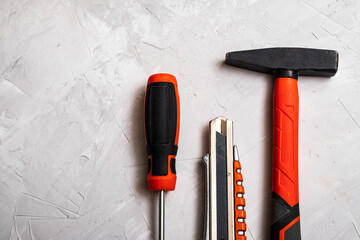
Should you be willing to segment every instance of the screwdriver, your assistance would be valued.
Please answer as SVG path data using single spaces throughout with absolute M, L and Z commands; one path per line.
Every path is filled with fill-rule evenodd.
M 150 191 L 159 191 L 159 239 L 164 240 L 165 236 L 165 216 L 164 191 L 171 191 L 175 189 L 176 181 L 176 156 L 178 148 L 179 129 L 180 121 L 180 106 L 178 90 L 176 78 L 172 74 L 158 73 L 150 76 L 147 83 L 147 87 L 145 95 L 145 134 L 146 146 L 148 157 L 148 173 L 147 177 L 148 183 L 148 187 Z

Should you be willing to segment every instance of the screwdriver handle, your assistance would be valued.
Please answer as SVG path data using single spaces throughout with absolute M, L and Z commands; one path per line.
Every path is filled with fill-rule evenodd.
M 280 77 L 275 80 L 273 103 L 273 158 L 272 213 L 271 240 L 297 240 L 301 239 L 300 230 L 299 197 L 298 172 L 298 130 L 299 108 L 299 100 L 297 82 L 296 78 L 286 77 Z
M 175 158 L 177 153 L 180 121 L 180 106 L 178 90 L 176 78 L 173 75 L 161 73 L 150 76 L 148 80 L 145 98 L 145 135 L 149 166 L 148 167 L 148 173 L 147 177 L 149 190 L 154 191 L 166 190 L 170 191 L 175 189 L 176 181 L 176 175 Z

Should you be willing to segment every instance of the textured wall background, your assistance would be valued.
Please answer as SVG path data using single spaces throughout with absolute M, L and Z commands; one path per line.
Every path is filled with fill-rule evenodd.
M 360 239 L 360 233 L 360 84 L 359 80 L 360 52 L 360 1 L 353 0 L 283 1 L 279 0 L 213 1 L 203 0 L 195 1 L 107 0 L 91 1 L 77 0 L 55 1 L 33 0 L 23 1 L 1 0 L 0 6 L 0 239 L 40 240 L 45 239 L 151 239 L 156 237 L 157 194 L 148 192 L 146 178 L 147 162 L 144 144 L 142 107 L 147 78 L 153 73 L 166 72 L 174 74 L 178 79 L 181 102 L 181 126 L 177 167 L 178 178 L 176 191 L 166 194 L 167 228 L 167 239 L 201 239 L 203 226 L 204 176 L 201 158 L 207 151 L 208 141 L 207 135 L 208 121 L 220 115 L 234 120 L 234 136 L 240 152 L 245 182 L 247 206 L 248 239 L 267 239 L 268 232 L 271 189 L 271 116 L 272 82 L 271 77 L 222 65 L 227 51 L 276 46 L 294 46 L 335 49 L 340 53 L 339 71 L 333 79 L 303 78 L 299 81 L 300 101 L 300 122 L 299 151 L 301 227 L 303 239 Z

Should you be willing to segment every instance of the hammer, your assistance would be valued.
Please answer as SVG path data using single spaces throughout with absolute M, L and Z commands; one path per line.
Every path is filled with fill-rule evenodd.
M 283 239 L 288 240 L 301 239 L 300 228 L 299 198 L 298 177 L 298 130 L 299 108 L 299 100 L 297 82 L 298 76 L 309 76 L 330 77 L 336 74 L 338 67 L 338 52 L 331 50 L 326 50 L 302 48 L 267 48 L 262 49 L 232 52 L 226 53 L 225 63 L 229 65 L 259 72 L 271 74 L 275 75 L 275 83 L 273 95 L 273 154 L 272 187 L 272 200 L 271 239 Z

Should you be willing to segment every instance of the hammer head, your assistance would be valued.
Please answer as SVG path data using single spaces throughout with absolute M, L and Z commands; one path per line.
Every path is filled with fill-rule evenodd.
M 331 50 L 325 50 L 305 48 L 265 48 L 267 49 L 262 49 L 242 51 L 230 52 L 226 54 L 225 63 L 229 65 L 255 71 L 272 74 L 276 74 L 285 70 L 290 70 L 295 76 L 299 75 L 306 76 L 317 76 L 330 77 L 336 74 L 338 67 L 338 55 L 337 51 Z

